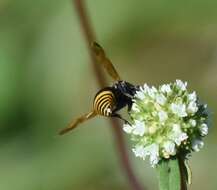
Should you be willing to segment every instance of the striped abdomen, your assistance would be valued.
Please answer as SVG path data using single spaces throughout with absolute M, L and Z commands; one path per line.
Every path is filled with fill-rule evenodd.
M 107 116 L 111 116 L 113 108 L 114 108 L 116 100 L 115 101 L 115 97 L 112 91 L 108 90 L 103 90 L 96 94 L 94 101 L 94 104 L 93 104 L 95 112 L 100 115 Z

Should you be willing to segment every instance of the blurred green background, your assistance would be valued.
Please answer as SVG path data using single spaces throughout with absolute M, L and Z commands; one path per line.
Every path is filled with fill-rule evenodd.
M 71 1 L 44 0 L 33 1 L 23 0 L 0 0 L 0 145 L 0 190 L 57 190 L 61 189 L 68 190 L 129 189 L 127 181 L 121 168 L 111 129 L 108 123 L 108 119 L 96 118 L 85 124 L 74 132 L 62 137 L 57 136 L 58 130 L 66 126 L 71 119 L 90 110 L 94 96 L 98 88 L 90 63 L 87 49 L 74 7 Z M 106 50 L 113 63 L 123 78 L 135 84 L 141 84 L 145 83 L 156 85 L 180 79 L 188 81 L 190 90 L 196 90 L 203 101 L 207 103 L 213 116 L 213 120 L 209 135 L 205 140 L 205 147 L 198 153 L 194 153 L 190 161 L 193 173 L 193 183 L 190 189 L 195 190 L 201 189 L 212 190 L 217 189 L 216 171 L 217 167 L 217 135 L 215 114 L 217 110 L 217 0 L 201 0 L 175 1 L 163 0 L 117 1 L 87 0 L 87 5 L 94 28 L 100 43 Z M 129 139 L 125 135 L 131 160 L 136 174 L 146 187 L 151 190 L 158 189 L 155 171 L 149 165 L 147 161 L 145 163 L 134 157 L 131 152 Z

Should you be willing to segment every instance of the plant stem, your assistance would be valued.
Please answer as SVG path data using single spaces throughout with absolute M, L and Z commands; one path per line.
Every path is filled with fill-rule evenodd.
M 185 167 L 184 160 L 185 158 L 180 157 L 178 158 L 179 162 L 179 166 L 181 178 L 181 190 L 187 190 L 187 177 L 186 177 L 188 174 L 186 170 L 186 165 Z
M 96 40 L 93 30 L 91 26 L 90 21 L 88 18 L 86 8 L 83 0 L 73 0 L 73 2 L 79 18 L 82 30 L 83 30 L 84 36 L 88 45 L 88 49 L 91 59 L 92 64 L 98 84 L 102 88 L 106 86 L 106 82 L 105 78 L 102 73 L 100 67 L 98 67 L 96 59 L 91 50 L 91 43 Z M 114 135 L 116 145 L 119 153 L 120 159 L 120 161 L 127 176 L 132 189 L 135 190 L 140 190 L 144 189 L 134 174 L 133 170 L 130 163 L 127 151 L 125 145 L 124 139 L 119 122 L 116 120 L 111 119 L 111 123 Z

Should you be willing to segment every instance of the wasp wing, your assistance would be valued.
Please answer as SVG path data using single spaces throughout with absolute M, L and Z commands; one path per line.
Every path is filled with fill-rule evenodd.
M 103 49 L 98 43 L 94 42 L 93 41 L 92 48 L 98 62 L 103 65 L 103 66 L 111 77 L 115 80 L 117 81 L 121 80 L 121 79 L 118 73 L 113 65 L 109 59 L 107 58 L 105 53 Z
M 93 110 L 92 112 L 85 114 L 72 121 L 69 125 L 69 126 L 63 129 L 59 132 L 59 135 L 62 135 L 70 131 L 75 128 L 81 123 L 96 116 L 97 115 Z

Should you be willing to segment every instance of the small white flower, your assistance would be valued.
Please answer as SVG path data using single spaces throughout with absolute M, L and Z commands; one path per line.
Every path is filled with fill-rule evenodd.
M 170 134 L 171 141 L 172 139 L 178 146 L 180 145 L 182 141 L 186 140 L 188 137 L 188 135 L 186 133 L 182 132 L 180 125 L 176 124 L 173 124 L 172 126 L 172 130 Z
M 192 119 L 190 119 L 189 122 L 192 127 L 195 127 L 196 125 L 196 120 Z
M 157 90 L 156 88 L 152 86 L 152 88 L 149 88 L 148 95 L 153 99 L 155 99 L 156 94 Z
M 143 136 L 146 131 L 145 129 L 145 125 L 144 121 L 142 122 L 138 120 L 135 120 L 135 124 L 133 126 L 134 130 L 133 128 L 133 134 L 136 135 Z
M 200 139 L 195 139 L 192 143 L 192 149 L 196 152 L 200 151 L 200 149 L 204 146 L 204 142 Z
M 143 91 L 144 93 L 148 93 L 150 89 L 148 85 L 145 83 L 143 87 Z
M 169 84 L 165 84 L 160 87 L 161 92 L 166 93 L 168 94 L 172 92 L 171 88 Z
M 138 112 L 140 111 L 137 104 L 135 103 L 133 103 L 132 108 L 133 111 Z
M 153 167 L 158 163 L 159 159 L 159 145 L 154 143 L 154 144 L 149 145 L 144 148 L 143 146 L 139 145 L 138 145 L 134 148 L 132 150 L 134 153 L 136 157 L 141 157 L 144 161 L 147 155 L 151 156 L 150 157 L 150 162 L 152 167 Z
M 160 94 L 156 95 L 156 100 L 158 104 L 163 105 L 166 103 L 166 98 L 163 94 Z
M 163 122 L 167 120 L 168 116 L 166 112 L 161 110 L 161 111 L 158 112 L 158 115 L 160 122 Z
M 195 91 L 193 92 L 192 93 L 188 95 L 188 99 L 191 103 L 191 101 L 195 102 L 197 99 L 196 92 Z
M 123 130 L 127 133 L 129 134 L 132 133 L 133 127 L 132 126 L 128 124 L 124 124 L 123 126 Z
M 157 130 L 157 126 L 153 124 L 154 125 L 149 126 L 148 131 L 150 135 L 154 134 Z
M 151 167 L 155 167 L 156 165 L 159 161 L 160 160 L 159 155 L 153 154 L 151 154 L 150 157 L 150 161 Z
M 184 83 L 180 80 L 176 80 L 176 85 L 180 90 L 185 91 L 187 86 L 187 82 L 184 82 Z
M 159 91 L 153 86 L 152 85 L 151 90 L 155 93 L 157 93 Z
M 167 153 L 169 155 L 175 155 L 176 154 L 176 150 L 175 143 L 171 141 L 167 141 L 165 142 L 164 142 L 163 146 L 165 153 Z
M 147 147 L 147 149 L 150 155 L 150 162 L 152 167 L 153 167 L 158 163 L 159 159 L 159 145 L 155 143 L 150 145 Z
M 186 107 L 185 104 L 180 104 L 172 103 L 170 107 L 172 112 L 180 117 L 186 117 L 187 115 L 186 111 Z
M 206 136 L 208 133 L 208 128 L 207 124 L 203 123 L 199 128 L 202 136 Z
M 146 155 L 147 155 L 143 146 L 139 145 L 140 146 L 137 145 L 136 147 L 131 150 L 134 152 L 134 153 L 136 157 L 140 157 L 144 159 L 145 159 Z
M 198 108 L 196 102 L 192 102 L 194 101 L 190 102 L 187 108 L 187 112 L 191 114 L 193 114 L 197 112 L 198 110 Z
M 135 97 L 139 98 L 137 99 L 143 100 L 145 97 L 144 93 L 141 91 L 137 91 L 135 95 Z

